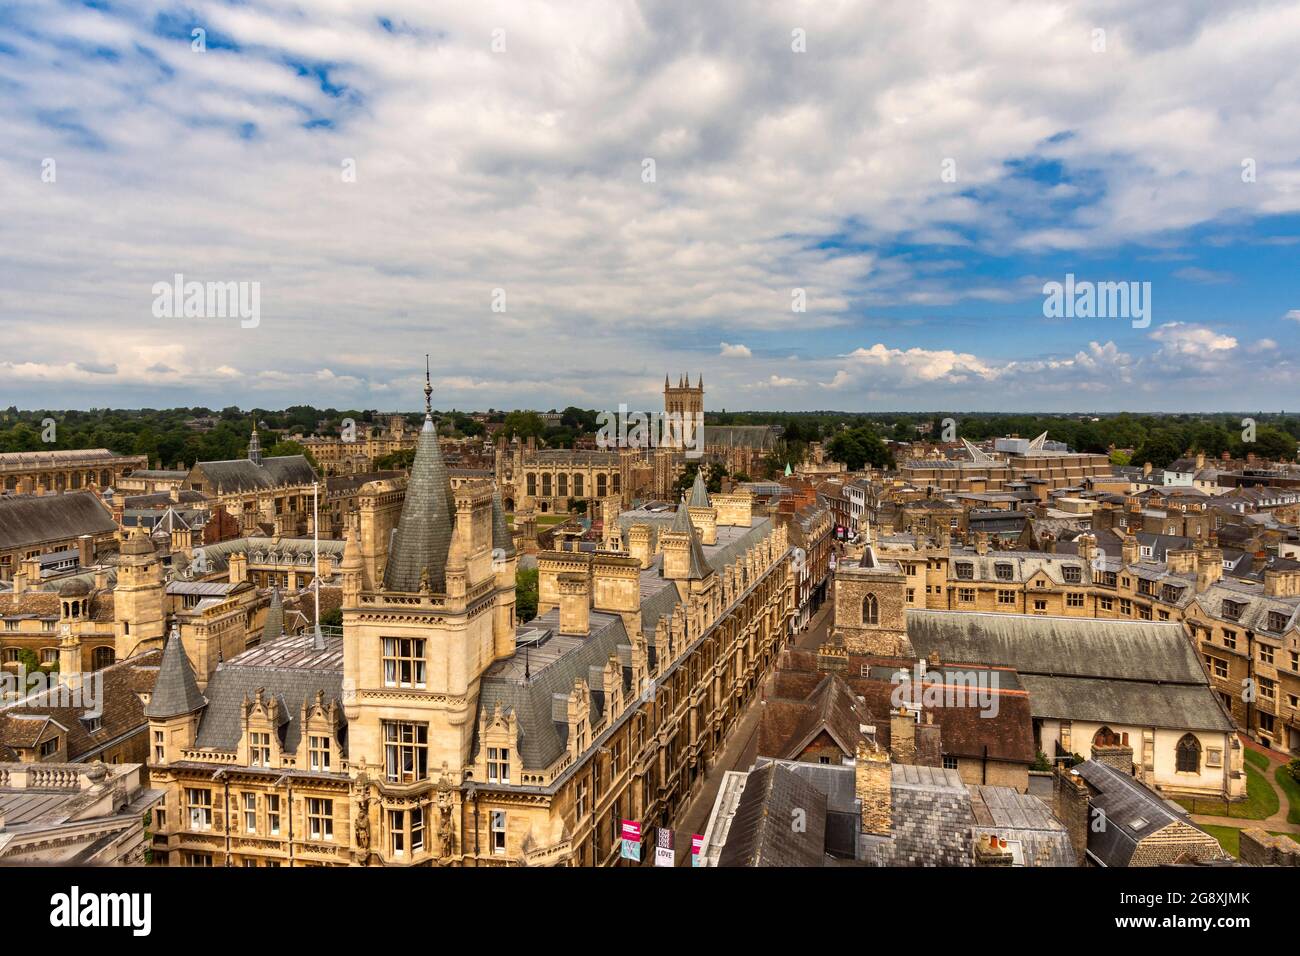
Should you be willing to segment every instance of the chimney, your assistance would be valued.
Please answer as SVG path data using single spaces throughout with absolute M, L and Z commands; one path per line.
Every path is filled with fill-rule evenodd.
M 77 541 L 79 554 L 79 561 L 81 569 L 86 569 L 90 567 L 94 564 L 95 555 L 94 540 L 92 535 L 85 534 L 78 537 Z
M 1090 793 L 1087 783 L 1074 771 L 1058 766 L 1056 773 L 1054 793 L 1055 815 L 1065 826 L 1079 866 L 1085 865 L 1087 849 L 1087 837 L 1089 830 L 1089 801 Z
M 975 534 L 975 552 L 979 555 L 984 555 L 988 554 L 989 548 L 989 537 L 987 532 L 980 531 Z
M 892 771 L 889 752 L 875 744 L 869 745 L 860 741 L 857 746 L 855 757 L 855 792 L 861 803 L 861 831 L 865 834 L 888 837 L 892 832 Z
M 1140 544 L 1135 534 L 1130 534 L 1125 535 L 1122 541 L 1122 560 L 1124 565 L 1131 565 L 1140 562 Z
M 891 711 L 890 720 L 890 749 L 894 760 L 901 764 L 914 764 L 916 755 L 916 717 L 903 706 L 896 711 Z
M 1079 535 L 1076 539 L 1076 547 L 1078 555 L 1084 560 L 1088 562 L 1092 561 L 1096 553 L 1097 545 L 1095 536 L 1091 534 L 1086 533 Z
M 1143 477 L 1148 477 L 1151 475 L 1153 468 L 1152 463 L 1148 461 L 1143 464 L 1142 471 Z
M 590 586 L 588 576 L 581 574 L 566 573 L 558 576 L 557 581 L 559 596 L 559 633 L 565 635 L 587 636 L 590 628 Z
M 1205 467 L 1205 456 L 1204 452 L 1198 452 L 1195 461 L 1196 468 L 1198 472 Z
M 1196 589 L 1197 593 L 1202 593 L 1221 579 L 1223 554 L 1221 549 L 1207 544 L 1199 546 L 1196 553 L 1196 564 L 1197 578 Z
M 629 554 L 638 561 L 641 568 L 645 569 L 650 566 L 652 557 L 650 540 L 652 531 L 648 525 L 639 524 L 631 527 L 628 531 L 628 542 Z
M 1008 846 L 1007 840 L 994 834 L 978 835 L 975 839 L 975 865 L 981 867 L 1009 867 L 1014 865 L 1014 858 Z
M 1290 597 L 1300 595 L 1300 572 L 1290 569 L 1284 570 L 1272 568 L 1267 568 L 1264 572 L 1264 590 L 1266 595 L 1276 597 Z

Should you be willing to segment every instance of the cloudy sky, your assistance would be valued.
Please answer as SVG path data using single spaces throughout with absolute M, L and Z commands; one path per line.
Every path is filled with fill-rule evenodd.
M 428 351 L 440 408 L 654 405 L 666 374 L 704 374 L 709 409 L 1270 410 L 1300 406 L 1300 2 L 1055 2 L 580 2 L 365 0 L 202 2 L 4 0 L 0 27 L 0 407 L 228 405 L 416 408 Z M 1043 286 L 1075 280 L 1150 283 L 1150 319 L 1045 317 Z M 179 274 L 192 283 L 258 283 L 257 326 L 229 317 L 158 314 L 156 287 Z

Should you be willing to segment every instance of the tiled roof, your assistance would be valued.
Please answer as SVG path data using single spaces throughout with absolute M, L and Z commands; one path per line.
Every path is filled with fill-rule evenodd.
M 86 719 L 88 712 L 85 706 L 61 706 L 69 700 L 60 696 L 65 691 L 54 689 L 0 709 L 0 743 L 12 746 L 31 746 L 34 733 L 47 727 L 47 718 L 64 729 L 67 735 L 67 754 L 70 761 L 83 760 L 100 748 L 135 730 L 143 729 L 147 723 L 141 696 L 152 691 L 159 671 L 162 652 L 154 650 L 108 666 L 94 673 L 101 682 L 99 723 L 96 729 L 94 723 Z
M 751 772 L 739 801 L 718 861 L 719 867 L 814 867 L 824 863 L 827 797 L 817 788 L 781 764 L 770 763 Z M 803 826 L 795 827 L 790 821 L 800 818 Z
M 0 550 L 33 546 L 47 542 L 78 537 L 85 534 L 105 535 L 114 533 L 118 528 L 110 513 L 93 493 L 84 491 L 53 495 L 0 495 Z

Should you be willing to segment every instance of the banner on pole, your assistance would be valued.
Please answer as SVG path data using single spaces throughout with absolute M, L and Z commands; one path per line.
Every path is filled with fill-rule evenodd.
M 703 853 L 704 843 L 704 837 L 698 834 L 692 835 L 692 866 L 698 867 L 703 865 L 704 857 Z
M 622 837 L 621 858 L 639 862 L 641 858 L 641 828 L 639 822 L 632 820 L 622 820 Z
M 674 854 L 674 837 L 672 829 L 658 828 L 655 855 L 655 866 L 661 867 L 665 866 L 670 867 L 674 866 L 675 861 Z

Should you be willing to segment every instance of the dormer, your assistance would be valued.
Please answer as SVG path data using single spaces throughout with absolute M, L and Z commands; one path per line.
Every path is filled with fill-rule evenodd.
M 252 701 L 245 695 L 241 711 L 241 736 L 237 754 L 238 763 L 249 767 L 278 768 L 283 765 L 283 744 L 282 729 L 289 721 L 287 710 L 279 698 L 267 694 L 264 688 L 258 688 Z
M 478 753 L 474 769 L 475 778 L 490 784 L 509 784 L 521 782 L 522 764 L 518 754 L 519 729 L 516 714 L 512 707 L 503 711 L 498 700 L 491 714 L 485 712 L 480 715 Z
M 342 749 L 340 745 L 340 729 L 343 724 L 341 710 L 337 699 L 331 699 L 327 702 L 323 691 L 318 690 L 314 697 L 305 699 L 302 706 L 300 717 L 301 734 L 298 747 L 297 767 L 314 772 L 331 773 L 342 772 Z

